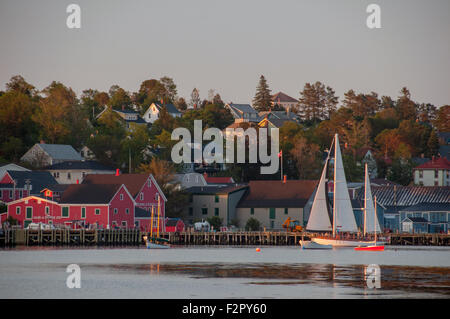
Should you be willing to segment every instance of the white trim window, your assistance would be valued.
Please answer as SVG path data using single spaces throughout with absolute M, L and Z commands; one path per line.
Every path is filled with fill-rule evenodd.
M 114 213 L 115 215 L 118 214 L 118 209 L 116 208 L 114 208 Z
M 120 200 L 122 201 L 124 198 L 123 194 L 120 194 Z
M 144 199 L 144 194 L 142 191 L 140 194 L 140 200 L 143 201 Z

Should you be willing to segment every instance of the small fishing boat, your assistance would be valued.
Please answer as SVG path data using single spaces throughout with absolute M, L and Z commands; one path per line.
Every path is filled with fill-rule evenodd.
M 154 211 L 154 207 L 152 207 L 151 217 L 150 236 L 151 237 L 144 236 L 143 238 L 146 244 L 147 249 L 166 249 L 170 248 L 169 241 L 169 240 L 162 238 L 159 237 L 159 230 L 160 218 L 159 220 L 160 212 L 160 202 L 158 197 L 157 223 L 157 232 L 156 237 L 153 237 L 153 223 Z

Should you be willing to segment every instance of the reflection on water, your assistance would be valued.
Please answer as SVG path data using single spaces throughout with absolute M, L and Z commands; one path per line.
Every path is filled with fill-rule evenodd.
M 434 298 L 450 298 L 450 249 L 429 247 L 409 249 L 391 247 L 380 253 L 362 253 L 349 249 L 326 251 L 307 251 L 292 247 L 262 247 L 259 253 L 252 247 L 182 247 L 165 250 L 151 250 L 135 248 L 95 249 L 96 248 L 48 248 L 0 250 L 0 298 L 107 298 L 406 298 L 417 297 Z M 66 284 L 66 266 L 74 263 L 81 267 L 82 289 L 67 289 Z M 373 264 L 380 266 L 380 289 L 371 289 L 367 286 L 368 266 Z
M 359 289 L 362 295 L 367 288 L 367 265 L 356 265 L 340 266 L 332 264 L 298 264 L 294 265 L 280 264 L 214 264 L 192 263 L 190 264 L 161 264 L 139 265 L 131 264 L 109 265 L 92 265 L 87 267 L 98 268 L 108 268 L 118 273 L 122 272 L 139 274 L 146 273 L 153 275 L 159 274 L 188 276 L 197 279 L 220 278 L 241 278 L 248 279 L 245 284 L 256 285 L 311 285 L 327 287 L 350 287 Z M 450 269 L 446 267 L 436 267 L 380 266 L 381 276 L 381 290 L 396 290 L 414 293 L 431 293 L 450 297 Z

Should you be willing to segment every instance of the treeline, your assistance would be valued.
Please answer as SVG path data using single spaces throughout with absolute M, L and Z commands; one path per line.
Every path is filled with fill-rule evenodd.
M 177 127 L 185 127 L 192 130 L 195 119 L 203 120 L 203 128 L 212 127 L 223 129 L 234 121 L 219 94 L 210 89 L 207 98 L 201 99 L 198 89 L 194 89 L 188 101 L 178 96 L 176 83 L 168 77 L 143 81 L 136 92 L 129 92 L 114 84 L 107 93 L 93 89 L 84 90 L 79 98 L 70 87 L 55 81 L 40 91 L 20 76 L 13 76 L 0 94 L 0 162 L 18 162 L 27 149 L 42 139 L 47 143 L 69 144 L 79 150 L 87 145 L 100 162 L 129 171 L 140 171 L 150 164 L 152 158 L 170 161 L 171 147 L 177 142 L 171 140 L 171 131 Z M 413 157 L 430 157 L 438 154 L 439 143 L 436 132 L 450 132 L 450 105 L 437 107 L 433 105 L 414 102 L 407 88 L 401 90 L 398 97 L 378 96 L 376 92 L 360 93 L 349 89 L 340 103 L 333 89 L 320 82 L 305 84 L 298 97 L 299 106 L 291 111 L 300 115 L 301 123 L 288 122 L 280 129 L 281 147 L 283 151 L 284 173 L 290 178 L 319 178 L 324 151 L 329 147 L 334 134 L 338 133 L 343 146 L 343 153 L 347 176 L 350 181 L 360 181 L 363 175 L 361 162 L 366 150 L 371 150 L 375 157 L 378 175 L 403 184 L 408 184 L 412 177 Z M 114 109 L 135 110 L 142 115 L 153 102 L 171 103 L 184 113 L 181 118 L 172 118 L 163 107 L 159 119 L 149 128 L 141 125 L 128 130 Z M 272 176 L 259 176 L 259 165 L 236 164 L 227 166 L 228 170 L 221 175 L 232 175 L 238 182 L 254 179 L 280 178 L 279 173 Z M 265 78 L 261 76 L 252 105 L 259 111 L 281 108 L 271 103 L 271 91 Z

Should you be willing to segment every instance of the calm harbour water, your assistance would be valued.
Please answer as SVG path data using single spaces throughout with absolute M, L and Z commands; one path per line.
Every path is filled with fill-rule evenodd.
M 143 248 L 25 248 L 0 250 L 0 298 L 179 298 L 355 298 L 450 298 L 450 248 L 434 247 L 386 247 L 385 252 L 359 252 L 352 249 L 318 250 L 302 250 L 297 247 L 261 247 L 261 252 L 256 252 L 255 247 L 211 247 L 178 247 L 162 250 L 148 250 Z M 371 264 L 378 264 L 381 270 L 381 289 L 368 289 L 364 275 L 364 268 Z M 78 264 L 81 269 L 81 289 L 69 289 L 66 285 L 66 267 L 70 264 Z

